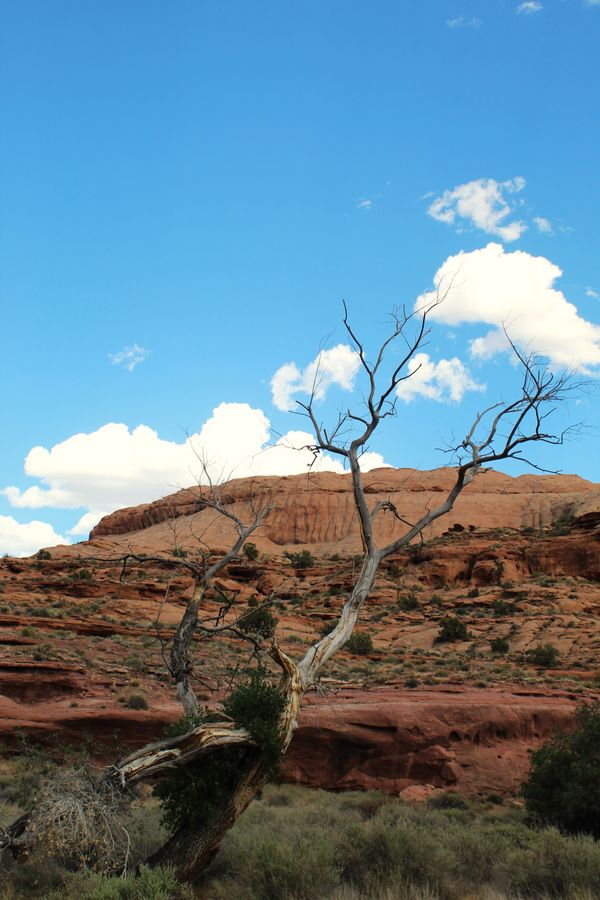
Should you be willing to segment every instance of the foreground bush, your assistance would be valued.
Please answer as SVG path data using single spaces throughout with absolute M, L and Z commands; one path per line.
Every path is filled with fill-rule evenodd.
M 533 754 L 531 771 L 522 791 L 529 812 L 533 819 L 545 824 L 550 824 L 572 834 L 585 833 L 600 838 L 600 702 L 580 707 L 578 711 L 578 726 L 572 734 L 559 736 L 542 747 Z
M 50 884 L 48 872 L 39 868 L 31 873 L 28 890 L 17 889 L 28 866 L 17 866 L 4 880 L 11 886 L 5 900 L 29 897 L 74 900 L 218 900 L 466 900 L 592 900 L 600 896 L 600 846 L 589 836 L 568 837 L 554 828 L 532 828 L 526 822 L 526 812 L 510 804 L 472 803 L 455 794 L 437 794 L 426 806 L 412 807 L 378 792 L 334 794 L 289 786 L 268 786 L 261 800 L 253 803 L 228 834 L 205 882 L 191 890 L 178 884 L 170 870 L 141 870 L 138 879 L 72 875 L 55 872 Z M 159 817 L 159 810 L 146 807 L 143 818 Z
M 332 794 L 287 786 L 267 789 L 261 802 L 253 804 L 227 837 L 209 875 L 205 896 L 219 900 L 394 900 L 519 900 L 526 898 L 573 900 L 592 900 L 600 895 L 600 846 L 588 837 L 566 837 L 553 828 L 538 829 L 527 826 L 523 810 L 491 804 L 469 804 L 459 799 L 447 804 L 446 794 L 441 808 L 408 806 L 393 798 L 373 792 L 358 794 Z

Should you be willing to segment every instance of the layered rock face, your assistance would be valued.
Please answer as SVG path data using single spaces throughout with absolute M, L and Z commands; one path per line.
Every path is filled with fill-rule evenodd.
M 220 490 L 223 503 L 243 518 L 249 518 L 251 501 L 259 504 L 272 502 L 275 507 L 253 540 L 262 550 L 275 552 L 301 545 L 321 553 L 358 553 L 361 546 L 349 475 L 318 473 L 304 476 L 234 480 Z M 545 529 L 563 518 L 577 517 L 600 509 L 600 487 L 573 475 L 526 475 L 515 478 L 487 469 L 463 492 L 449 516 L 435 521 L 426 534 L 427 538 L 439 535 L 453 525 L 487 529 L 503 527 Z M 174 529 L 181 547 L 193 546 L 194 534 L 206 534 L 208 543 L 213 547 L 226 546 L 231 537 L 231 528 L 210 509 L 204 508 L 201 488 L 185 489 L 148 505 L 120 510 L 104 518 L 92 531 L 90 539 L 95 543 L 124 545 L 129 540 L 134 547 L 163 548 L 172 545 Z M 404 518 L 411 522 L 442 501 L 454 483 L 455 473 L 450 467 L 427 472 L 404 469 L 382 468 L 364 474 L 365 490 L 371 503 L 390 499 Z M 379 541 L 386 542 L 401 535 L 406 528 L 391 515 L 382 515 L 377 519 L 376 532 Z
M 297 735 L 285 763 L 286 779 L 333 789 L 373 787 L 396 793 L 417 785 L 483 795 L 515 793 L 527 772 L 531 750 L 557 730 L 572 727 L 574 709 L 581 698 L 595 697 L 600 671 L 600 487 L 575 476 L 508 476 L 488 470 L 480 474 L 461 497 L 452 512 L 429 529 L 424 545 L 407 549 L 383 565 L 357 628 L 372 636 L 373 651 L 363 658 L 343 649 L 324 673 L 325 694 L 307 696 Z M 50 549 L 50 560 L 0 560 L 0 735 L 9 746 L 18 732 L 44 742 L 75 743 L 92 737 L 104 757 L 114 755 L 116 745 L 134 746 L 160 736 L 164 724 L 180 715 L 155 635 L 170 638 L 192 586 L 184 570 L 172 575 L 164 565 L 146 560 L 123 579 L 119 568 L 103 561 L 129 551 L 172 556 L 175 547 L 195 553 L 199 534 L 216 552 L 231 544 L 230 525 L 207 506 L 201 491 L 190 488 L 148 505 L 118 511 L 101 520 L 86 543 Z M 252 540 L 260 550 L 258 561 L 238 560 L 226 568 L 218 585 L 235 596 L 238 610 L 255 598 L 277 597 L 278 638 L 286 651 L 297 658 L 336 617 L 355 579 L 360 540 L 348 476 L 322 474 L 284 478 L 240 479 L 222 487 L 220 496 L 228 508 L 248 518 L 251 503 L 270 502 L 275 507 Z M 411 521 L 443 500 L 455 477 L 451 469 L 422 472 L 384 468 L 364 476 L 369 503 L 390 499 L 404 518 Z M 224 657 L 219 648 L 199 639 L 195 662 L 196 690 L 218 687 Z M 449 644 L 438 644 L 441 620 L 448 615 L 463 619 L 469 637 Z M 549 643 L 558 650 L 560 660 L 552 669 L 536 666 L 527 655 L 532 648 Z M 377 538 L 381 542 L 397 537 L 403 527 L 392 515 L 377 518 Z M 284 552 L 309 549 L 316 560 L 308 570 L 295 571 Z M 497 637 L 506 641 L 509 651 L 500 657 L 490 648 Z M 208 614 L 222 603 L 215 593 L 206 597 Z M 132 694 L 141 695 L 148 709 L 132 708 Z M 235 643 L 227 652 L 243 652 Z
M 376 688 L 371 691 L 344 691 L 328 700 L 308 700 L 302 712 L 299 730 L 286 758 L 284 771 L 286 780 L 327 789 L 375 789 L 397 794 L 416 784 L 447 790 L 454 789 L 470 795 L 516 794 L 527 773 L 531 751 L 557 732 L 571 730 L 576 702 L 572 695 L 541 690 L 459 689 L 406 691 L 397 686 Z

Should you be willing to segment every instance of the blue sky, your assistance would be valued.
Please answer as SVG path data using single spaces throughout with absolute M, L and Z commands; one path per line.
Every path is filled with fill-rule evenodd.
M 432 289 L 435 272 L 466 277 L 444 321 L 437 321 L 426 349 L 428 378 L 413 397 L 399 398 L 399 419 L 389 423 L 371 447 L 389 464 L 430 468 L 445 461 L 436 448 L 463 429 L 478 406 L 509 392 L 515 372 L 492 338 L 474 345 L 508 319 L 522 342 L 593 378 L 600 364 L 600 256 L 598 252 L 600 78 L 597 73 L 600 3 L 582 0 L 371 2 L 111 2 L 3 2 L 1 7 L 0 284 L 3 318 L 0 373 L 4 400 L 0 468 L 0 552 L 28 552 L 60 535 L 74 541 L 105 511 L 165 494 L 192 478 L 184 440 L 206 427 L 199 442 L 219 471 L 245 474 L 272 427 L 275 437 L 307 429 L 308 424 L 273 403 L 272 379 L 282 366 L 295 362 L 298 374 L 278 396 L 280 407 L 302 397 L 302 375 L 326 337 L 331 348 L 347 342 L 339 325 L 343 297 L 365 342 L 373 347 L 385 332 L 388 310 Z M 562 421 L 582 420 L 590 427 L 578 440 L 554 451 L 534 453 L 535 462 L 600 482 L 598 394 L 591 390 L 564 412 Z M 349 402 L 353 363 L 342 352 L 330 360 L 332 385 L 320 407 L 324 418 Z M 299 453 L 260 454 L 259 471 L 300 471 L 306 463 Z

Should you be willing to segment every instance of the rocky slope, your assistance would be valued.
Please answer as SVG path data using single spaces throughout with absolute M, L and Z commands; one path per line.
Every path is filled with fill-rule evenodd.
M 578 700 L 594 695 L 600 674 L 600 488 L 575 476 L 508 476 L 490 471 L 482 474 L 465 493 L 449 517 L 435 524 L 423 544 L 385 562 L 359 627 L 373 638 L 373 651 L 365 657 L 343 650 L 324 674 L 321 694 L 308 696 L 298 732 L 286 764 L 287 778 L 332 788 L 373 786 L 396 792 L 420 784 L 484 794 L 513 792 L 526 773 L 530 751 L 558 728 L 570 727 Z M 179 715 L 156 638 L 170 635 L 192 586 L 185 573 L 148 560 L 124 575 L 108 559 L 129 549 L 145 553 L 195 552 L 199 535 L 216 550 L 226 545 L 231 533 L 195 489 L 141 507 L 119 511 L 103 519 L 86 543 L 51 549 L 48 559 L 0 559 L 0 733 L 6 746 L 18 746 L 15 735 L 24 734 L 47 743 L 76 744 L 84 738 L 92 752 L 114 755 L 119 744 L 135 745 L 158 735 L 165 723 Z M 254 498 L 276 504 L 255 540 L 260 552 L 257 561 L 237 560 L 225 572 L 219 586 L 235 594 L 237 607 L 276 594 L 279 638 L 287 651 L 297 655 L 335 619 L 355 576 L 359 539 L 347 476 L 325 475 L 234 481 L 222 489 L 223 502 L 243 516 Z M 390 498 L 408 520 L 438 501 L 451 484 L 451 469 L 428 472 L 382 469 L 365 476 L 370 502 Z M 201 697 L 223 687 L 230 658 L 243 659 L 243 647 L 234 641 L 225 655 L 221 644 L 199 640 L 195 675 Z M 440 620 L 448 614 L 466 623 L 467 639 L 439 644 Z M 316 558 L 311 569 L 295 570 L 283 552 L 309 548 Z M 529 651 L 550 643 L 559 654 L 552 666 L 536 664 Z M 391 515 L 379 517 L 379 540 L 391 539 L 401 526 Z M 507 652 L 493 651 L 493 639 L 505 639 Z M 216 595 L 207 600 L 211 611 L 221 602 Z

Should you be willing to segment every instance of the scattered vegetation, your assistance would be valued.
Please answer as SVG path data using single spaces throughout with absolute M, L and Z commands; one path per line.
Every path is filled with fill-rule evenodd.
M 315 558 L 307 549 L 293 553 L 287 552 L 284 554 L 287 559 L 289 559 L 292 565 L 296 569 L 304 569 L 309 568 L 315 565 Z
M 148 701 L 145 695 L 141 693 L 131 693 L 126 699 L 124 703 L 125 707 L 134 710 L 147 710 L 149 707 Z
M 351 653 L 355 655 L 369 655 L 373 650 L 373 642 L 371 636 L 364 632 L 353 632 L 344 647 Z
M 453 616 L 446 616 L 441 619 L 439 624 L 440 628 L 438 635 L 435 639 L 435 643 L 449 643 L 469 640 L 470 636 L 465 622 L 458 618 Z
M 239 622 L 239 627 L 242 632 L 248 634 L 254 634 L 263 638 L 271 637 L 274 633 L 278 621 L 268 608 L 263 604 L 261 605 L 256 597 L 251 597 L 248 603 L 250 610 Z
M 492 653 L 499 654 L 506 654 L 509 650 L 509 641 L 505 638 L 498 637 L 490 640 L 490 648 Z
M 528 661 L 534 665 L 544 668 L 550 668 L 556 665 L 560 656 L 558 649 L 550 643 L 547 643 L 542 645 L 538 645 L 534 648 L 528 651 L 527 656 Z

